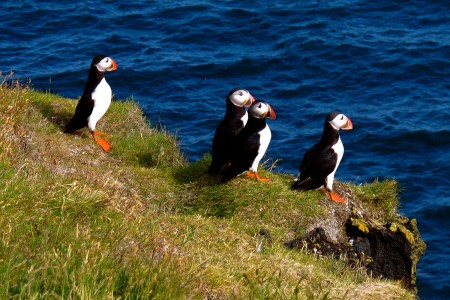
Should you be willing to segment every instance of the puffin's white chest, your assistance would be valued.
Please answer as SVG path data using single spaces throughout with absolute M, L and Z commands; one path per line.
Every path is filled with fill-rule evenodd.
M 88 120 L 88 127 L 92 132 L 95 128 L 96 124 L 100 119 L 106 112 L 111 104 L 112 92 L 111 88 L 104 78 L 103 78 L 91 95 L 94 101 L 94 105 L 93 110 Z
M 335 152 L 337 155 L 337 162 L 336 166 L 336 170 L 343 156 L 344 152 L 344 147 L 342 142 L 340 138 L 340 136 L 338 141 L 334 146 L 333 144 L 332 148 Z
M 340 163 L 342 159 L 344 152 L 344 147 L 340 138 L 340 136 L 338 141 L 334 146 L 333 144 L 332 148 L 337 155 L 337 160 L 336 165 L 333 171 L 327 176 L 326 181 L 326 186 L 328 190 L 332 190 L 332 187 L 334 179 L 335 174 Z
M 250 168 L 251 173 L 252 172 L 257 172 L 258 166 L 260 161 L 264 155 L 268 147 L 271 140 L 271 131 L 268 125 L 264 128 L 264 129 L 259 132 L 260 138 L 260 145 L 258 153 Z
M 246 111 L 245 114 L 242 116 L 240 120 L 242 121 L 244 127 L 245 127 L 248 121 L 248 114 Z

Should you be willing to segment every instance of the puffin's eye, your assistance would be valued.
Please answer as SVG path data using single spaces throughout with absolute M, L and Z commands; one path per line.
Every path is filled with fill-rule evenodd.
M 344 120 L 344 116 L 342 114 L 341 119 L 342 120 Z
M 261 102 L 258 106 L 258 108 L 261 108 L 262 106 Z

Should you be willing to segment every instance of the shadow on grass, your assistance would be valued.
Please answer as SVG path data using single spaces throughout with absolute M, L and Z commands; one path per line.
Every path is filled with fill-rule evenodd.
M 71 119 L 75 111 L 75 108 L 69 108 L 65 105 L 59 102 L 45 101 L 35 101 L 33 104 L 40 112 L 45 119 L 52 123 L 57 127 L 63 132 L 66 126 Z
M 199 213 L 203 215 L 224 218 L 232 217 L 240 208 L 247 205 L 247 197 L 240 197 L 241 189 L 240 184 L 235 185 L 231 184 L 224 184 L 221 180 L 221 176 L 208 174 L 208 170 L 210 162 L 210 155 L 207 154 L 199 160 L 186 166 L 179 168 L 174 171 L 173 176 L 176 182 L 188 190 L 190 196 L 185 199 L 182 204 L 184 210 L 186 214 L 197 214 Z
M 207 154 L 197 161 L 189 164 L 180 168 L 178 168 L 174 171 L 173 176 L 177 183 L 184 184 L 194 184 L 198 187 L 217 185 L 222 185 L 221 176 L 208 173 L 208 170 L 210 162 L 211 155 Z

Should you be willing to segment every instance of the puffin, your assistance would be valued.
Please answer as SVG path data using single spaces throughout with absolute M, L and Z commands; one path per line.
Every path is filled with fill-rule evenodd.
M 247 124 L 242 131 L 238 134 L 235 145 L 234 145 L 229 166 L 224 173 L 223 180 L 224 182 L 228 181 L 246 171 L 246 176 L 256 178 L 257 181 L 265 182 L 270 181 L 270 179 L 261 177 L 258 172 L 259 163 L 266 151 L 271 140 L 271 130 L 266 122 L 266 118 L 272 119 L 276 119 L 276 114 L 274 109 L 266 102 L 262 100 L 256 100 L 248 110 L 249 116 Z
M 317 189 L 324 186 L 331 199 L 336 202 L 345 203 L 345 199 L 333 191 L 333 183 L 335 174 L 338 168 L 344 153 L 344 147 L 339 134 L 339 130 L 349 130 L 353 129 L 353 124 L 350 118 L 338 111 L 332 111 L 325 119 L 323 132 L 320 141 L 308 150 L 305 153 L 299 169 L 299 174 L 296 180 L 291 187 L 296 190 L 308 190 Z
M 249 107 L 255 102 L 255 98 L 245 89 L 239 88 L 235 88 L 231 90 L 226 98 L 226 111 L 223 119 L 216 128 L 212 143 L 212 158 L 208 172 L 211 174 L 221 174 L 230 162 L 230 156 L 236 137 L 245 126 L 248 120 L 248 114 L 245 107 Z
M 111 103 L 112 95 L 112 90 L 105 78 L 105 72 L 113 71 L 117 70 L 117 65 L 116 61 L 109 57 L 104 55 L 97 55 L 92 60 L 89 71 L 88 79 L 85 85 L 84 91 L 76 107 L 75 112 L 71 120 L 66 126 L 64 133 L 72 133 L 87 126 L 96 143 L 99 144 L 104 151 L 109 152 L 111 148 L 110 144 L 100 136 L 107 136 L 107 134 L 96 130 L 96 124 L 101 119 L 108 109 Z

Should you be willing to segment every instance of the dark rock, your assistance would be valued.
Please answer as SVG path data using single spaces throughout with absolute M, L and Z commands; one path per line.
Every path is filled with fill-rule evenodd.
M 364 236 L 354 237 L 356 238 L 352 248 L 359 257 L 366 256 L 371 257 L 371 263 L 367 265 L 367 269 L 373 276 L 390 279 L 401 280 L 407 288 L 415 289 L 416 277 L 416 265 L 420 257 L 425 251 L 425 244 L 417 230 L 415 219 L 409 220 L 402 218 L 397 222 L 386 224 L 378 228 L 370 227 L 369 232 Z
M 338 259 L 342 251 L 342 247 L 338 244 L 332 242 L 327 236 L 323 228 L 319 227 L 314 229 L 309 232 L 304 236 L 285 243 L 288 248 L 295 249 L 303 249 L 316 254 L 323 256 L 332 256 Z
M 410 220 L 404 217 L 399 216 L 395 222 L 379 225 L 373 225 L 371 220 L 365 220 L 361 215 L 357 214 L 355 208 L 349 208 L 344 215 L 349 218 L 344 220 L 330 222 L 334 224 L 329 234 L 327 227 L 315 227 L 305 235 L 285 243 L 286 246 L 292 249 L 301 249 L 320 256 L 330 256 L 336 259 L 344 258 L 351 266 L 365 266 L 369 275 L 381 278 L 399 280 L 407 287 L 417 292 L 416 287 L 416 264 L 425 251 L 425 245 L 419 233 L 415 219 Z M 335 226 L 337 222 L 341 224 L 343 235 L 336 236 L 337 230 Z
M 267 229 L 261 229 L 259 232 L 260 235 L 265 237 L 266 238 L 271 241 L 272 239 L 272 237 L 270 231 Z

